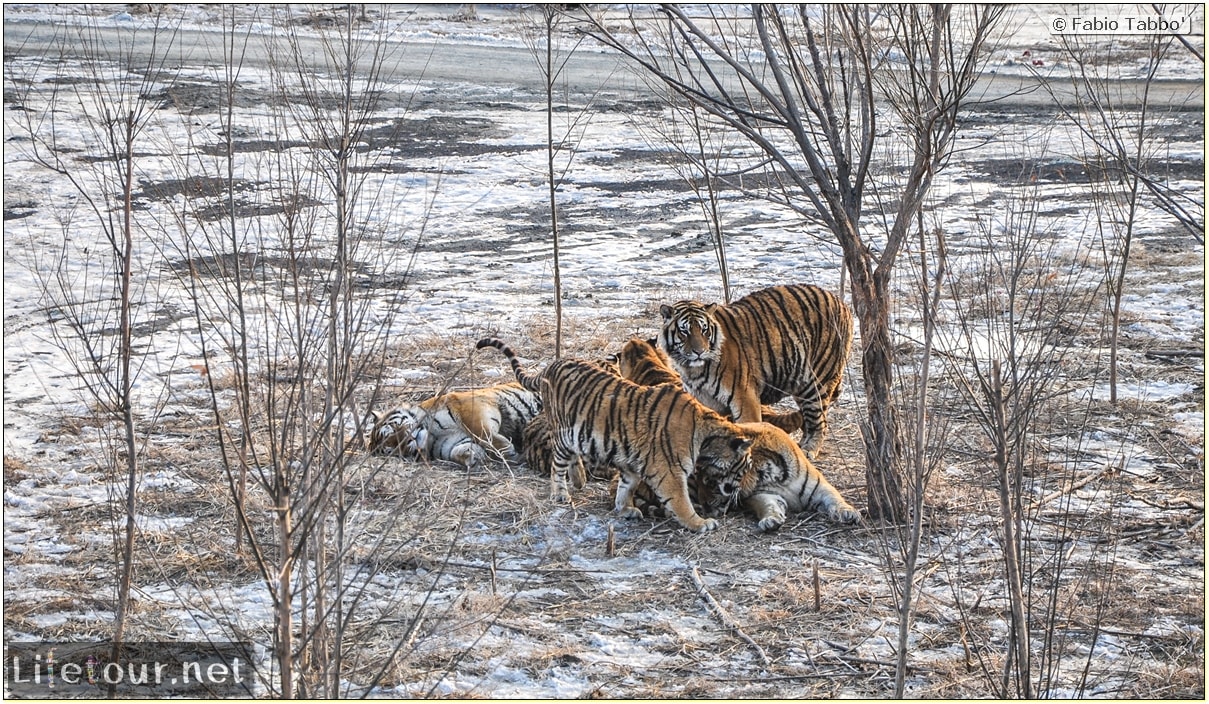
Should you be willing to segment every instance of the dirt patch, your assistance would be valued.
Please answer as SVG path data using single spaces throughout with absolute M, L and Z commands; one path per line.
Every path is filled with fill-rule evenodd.
M 1120 168 L 1113 166 L 1100 167 L 1096 164 L 1059 160 L 1005 159 L 971 160 L 967 166 L 969 170 L 1002 184 L 1018 186 L 1036 183 L 1085 184 L 1095 182 L 1119 182 L 1123 176 Z M 1163 160 L 1162 165 L 1162 180 L 1179 181 L 1188 180 L 1199 181 L 1204 178 L 1204 161 Z
M 141 189 L 131 194 L 135 200 L 151 200 L 166 201 L 181 196 L 189 198 L 214 198 L 225 197 L 230 193 L 244 193 L 254 190 L 263 184 L 241 179 L 230 180 L 218 177 L 193 176 L 182 179 L 174 179 L 155 182 L 141 182 Z
M 236 83 L 232 89 L 218 82 L 196 82 L 175 80 L 172 84 L 160 90 L 143 94 L 140 99 L 155 102 L 159 109 L 172 108 L 184 114 L 213 113 L 229 108 L 244 109 L 264 104 L 269 101 L 269 96 L 262 91 L 243 86 Z M 169 79 L 177 78 L 170 75 Z

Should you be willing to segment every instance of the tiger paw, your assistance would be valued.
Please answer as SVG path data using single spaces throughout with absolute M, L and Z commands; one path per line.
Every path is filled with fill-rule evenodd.
M 467 468 L 472 468 L 486 463 L 486 453 L 482 448 L 476 445 L 469 446 L 464 446 L 455 450 L 451 454 L 451 459 Z
M 841 506 L 832 508 L 827 515 L 832 521 L 843 524 L 852 524 L 859 523 L 861 519 L 859 512 L 851 506 Z
M 822 433 L 817 432 L 812 434 L 804 434 L 799 442 L 799 446 L 807 456 L 812 461 L 817 459 L 821 448 L 823 437 Z
M 713 518 L 706 518 L 702 520 L 701 525 L 694 530 L 697 532 L 708 532 L 716 530 L 719 524 L 717 520 Z
M 758 521 L 757 526 L 762 532 L 771 532 L 780 528 L 785 523 L 785 517 L 783 516 L 768 516 L 763 518 Z
M 618 517 L 628 520 L 642 518 L 643 514 L 641 510 L 635 507 L 629 506 L 618 510 Z
M 782 526 L 786 520 L 788 507 L 784 499 L 776 494 L 757 494 L 751 498 L 750 504 L 755 511 L 759 520 L 757 524 L 758 528 L 764 532 L 774 531 Z

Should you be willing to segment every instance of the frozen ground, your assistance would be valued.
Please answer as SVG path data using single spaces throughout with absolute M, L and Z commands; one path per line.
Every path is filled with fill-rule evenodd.
M 418 624 L 403 659 L 373 694 L 518 697 L 637 696 L 884 696 L 897 628 L 879 536 L 873 528 L 838 529 L 813 516 L 797 517 L 775 535 L 759 535 L 745 518 L 729 517 L 720 532 L 696 537 L 666 522 L 616 523 L 616 556 L 605 554 L 611 518 L 604 486 L 593 482 L 570 509 L 549 505 L 543 479 L 516 467 L 470 473 L 390 459 L 376 464 L 358 507 L 360 529 L 381 543 L 349 558 L 367 596 L 362 612 Z M 371 22 L 397 42 L 398 66 L 423 65 L 425 73 L 393 73 L 358 158 L 374 207 L 360 211 L 366 236 L 354 264 L 374 325 L 388 329 L 392 344 L 380 377 L 388 397 L 418 397 L 448 386 L 467 387 L 499 379 L 504 365 L 470 350 L 484 333 L 500 333 L 529 360 L 547 360 L 552 344 L 553 285 L 545 198 L 545 113 L 526 43 L 530 25 L 507 7 L 479 6 L 476 21 L 453 21 L 454 6 L 395 6 Z M 1140 213 L 1124 298 L 1121 405 L 1107 405 L 1104 340 L 1097 327 L 1071 331 L 1060 392 L 1094 420 L 1079 433 L 1046 438 L 1051 464 L 1067 473 L 1036 476 L 1036 544 L 1058 544 L 1071 565 L 1111 565 L 1064 585 L 1051 688 L 1057 696 L 1204 696 L 1203 444 L 1204 248 L 1149 205 Z M 7 638 L 103 637 L 112 619 L 113 477 L 106 475 L 101 433 L 64 345 L 62 314 L 39 292 L 54 252 L 69 234 L 68 278 L 85 299 L 95 281 L 98 236 L 68 182 L 24 160 L 19 120 L 45 106 L 51 87 L 87 77 L 77 57 L 46 63 L 15 35 L 75 23 L 121 32 L 150 20 L 117 7 L 6 6 L 4 494 L 5 622 Z M 140 532 L 149 555 L 137 578 L 134 637 L 189 637 L 234 631 L 265 642 L 272 624 L 267 590 L 216 529 L 232 520 L 207 427 L 206 361 L 184 270 L 218 254 L 174 232 L 176 214 L 209 202 L 196 170 L 223 140 L 214 102 L 219 71 L 197 49 L 149 86 L 158 109 L 138 160 L 139 214 L 151 225 L 137 252 L 136 341 L 142 360 L 136 396 L 151 450 L 140 484 Z M 717 267 L 697 202 L 658 135 L 668 115 L 611 56 L 585 45 L 586 61 L 557 128 L 586 104 L 591 118 L 570 129 L 576 156 L 559 193 L 563 222 L 562 286 L 571 350 L 594 358 L 632 333 L 653 334 L 659 303 L 686 297 L 720 298 Z M 1033 97 L 976 107 L 964 122 L 958 156 L 937 182 L 929 217 L 946 232 L 956 271 L 987 253 L 981 225 L 1002 228 L 1008 203 L 1037 188 L 1039 230 L 1046 232 L 1055 279 L 1075 292 L 1094 288 L 1095 220 L 1079 136 Z M 996 568 L 993 485 L 970 417 L 953 408 L 953 446 L 934 485 L 908 691 L 920 696 L 979 696 L 978 662 L 995 667 L 1007 635 L 1002 579 Z M 730 189 L 722 200 L 732 286 L 740 293 L 789 280 L 839 286 L 837 254 L 821 230 L 786 211 Z M 283 79 L 253 61 L 243 69 L 234 133 L 245 183 L 238 220 L 254 224 L 267 262 L 282 254 L 269 233 L 282 194 L 271 157 L 305 145 L 271 96 Z M 1159 76 L 1171 87 L 1201 81 L 1195 100 L 1163 106 L 1161 152 L 1170 184 L 1204 202 L 1203 64 L 1180 53 Z M 864 507 L 859 366 L 854 357 L 821 467 L 854 505 Z M 994 56 L 988 69 L 1013 78 L 1067 70 L 1037 18 L 1022 9 L 1019 28 Z M 269 37 L 290 25 L 304 41 L 320 36 L 334 12 L 317 5 L 282 14 L 238 8 L 237 24 Z M 184 5 L 172 9 L 199 46 L 212 46 L 223 19 L 214 6 Z M 919 340 L 913 290 L 903 274 L 896 320 L 906 374 Z M 85 106 L 62 103 L 54 123 L 61 139 L 90 155 Z M 709 611 L 689 576 L 692 570 L 769 657 L 767 664 Z M 384 660 L 393 635 L 385 624 L 356 656 L 370 664 Z M 1115 64 L 1122 79 L 1137 78 L 1146 58 L 1122 49 Z M 1101 479 L 1052 499 L 1066 479 L 1116 466 Z M 453 48 L 484 62 L 472 82 Z M 251 326 L 268 327 L 274 293 L 260 291 L 266 305 Z M 1055 533 L 1073 511 L 1086 522 L 1072 535 Z M 818 565 L 822 610 L 813 611 L 812 566 Z M 717 147 L 737 163 L 746 149 L 733 140 Z M 958 353 L 950 326 L 941 351 Z M 9 83 L 32 88 L 17 103 Z M 1113 596 L 1097 616 L 1097 593 Z M 254 358 L 274 355 L 264 339 Z

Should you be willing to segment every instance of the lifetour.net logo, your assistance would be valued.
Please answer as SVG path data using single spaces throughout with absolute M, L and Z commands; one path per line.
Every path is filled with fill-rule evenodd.
M 115 658 L 113 644 L 100 642 L 10 642 L 5 645 L 5 698 L 102 698 L 112 696 L 124 698 L 216 698 L 253 696 L 255 651 L 250 643 L 226 642 L 143 642 L 124 644 Z

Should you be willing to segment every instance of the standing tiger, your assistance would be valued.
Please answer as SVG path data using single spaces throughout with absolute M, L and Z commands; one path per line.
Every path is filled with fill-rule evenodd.
M 488 458 L 488 450 L 493 455 L 510 459 L 516 456 L 516 446 L 522 443 L 522 433 L 527 424 L 542 409 L 538 396 L 515 381 L 486 388 L 447 393 L 430 398 L 413 405 L 406 405 L 383 415 L 373 413 L 375 422 L 369 441 L 370 451 L 377 454 L 390 454 L 453 461 L 468 467 L 483 463 Z
M 654 386 L 662 384 L 672 384 L 679 388 L 683 388 L 679 374 L 671 368 L 667 356 L 658 348 L 654 339 L 648 340 L 633 338 L 626 342 L 618 353 L 609 355 L 606 359 L 595 363 L 607 371 L 643 386 Z M 525 426 L 522 446 L 526 462 L 531 469 L 551 467 L 553 437 L 549 422 L 545 414 L 539 414 Z M 791 433 L 801 427 L 801 415 L 798 411 L 779 413 L 766 407 L 762 410 L 765 421 Z M 571 469 L 571 486 L 578 489 L 583 487 L 589 474 L 598 478 L 609 478 L 612 468 L 592 466 L 585 469 L 581 463 Z M 692 495 L 694 486 L 690 484 L 690 495 Z
M 852 314 L 839 297 L 814 285 L 781 285 L 756 291 L 728 305 L 683 301 L 660 307 L 663 322 L 658 340 L 682 378 L 686 389 L 710 408 L 730 415 L 737 423 L 762 421 L 761 403 L 773 403 L 789 395 L 795 399 L 802 416 L 800 447 L 813 457 L 817 453 L 827 429 L 825 414 L 840 392 L 842 377 L 853 335 Z
M 751 440 L 747 433 L 671 384 L 645 388 L 608 372 L 591 363 L 564 359 L 554 361 L 541 373 L 525 373 L 514 353 L 500 340 L 486 337 L 477 344 L 478 349 L 490 346 L 500 350 L 509 361 L 519 382 L 527 389 L 540 393 L 554 437 L 550 495 L 557 501 L 568 501 L 567 479 L 569 468 L 578 458 L 619 468 L 621 476 L 614 507 L 620 516 L 628 518 L 642 515 L 632 502 L 633 489 L 644 481 L 658 500 L 684 527 L 698 532 L 716 529 L 717 520 L 700 518 L 688 498 L 688 478 L 698 470 L 714 485 L 737 488 L 746 467 Z

